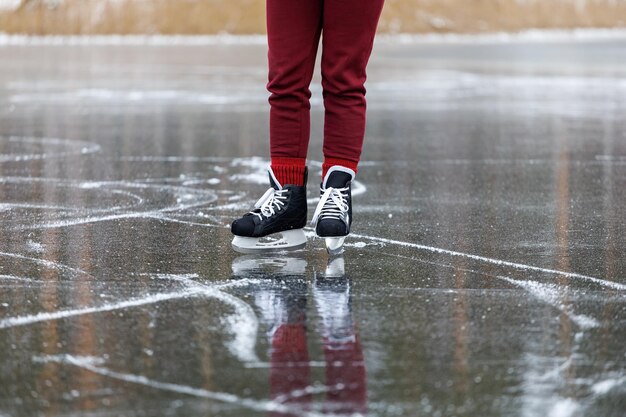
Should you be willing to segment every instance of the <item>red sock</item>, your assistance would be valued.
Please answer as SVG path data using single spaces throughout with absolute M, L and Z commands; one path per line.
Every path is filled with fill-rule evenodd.
M 322 165 L 322 179 L 326 178 L 326 174 L 331 167 L 338 165 L 353 170 L 357 174 L 357 168 L 358 162 L 343 159 L 333 158 L 325 158 L 325 159 Z
M 274 174 L 279 183 L 283 186 L 290 184 L 298 186 L 304 186 L 304 175 L 306 163 L 306 158 L 288 158 L 278 157 L 271 159 L 271 167 Z

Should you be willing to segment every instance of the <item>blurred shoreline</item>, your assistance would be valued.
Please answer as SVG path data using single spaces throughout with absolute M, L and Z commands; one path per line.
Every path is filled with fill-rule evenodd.
M 225 33 L 236 35 L 265 34 L 265 0 L 0 0 L 0 33 L 39 35 L 210 35 Z M 516 32 L 529 29 L 626 28 L 626 0 L 483 0 L 479 1 L 457 0 L 386 0 L 379 28 L 379 33 L 394 34 L 452 33 L 467 34 L 501 32 Z
M 0 33 L 0 46 L 43 45 L 51 46 L 86 45 L 92 46 L 123 45 L 153 46 L 172 45 L 261 45 L 266 44 L 266 35 L 241 35 L 227 34 L 205 35 L 43 35 L 25 35 Z M 379 34 L 376 43 L 415 44 L 442 43 L 484 43 L 488 44 L 501 43 L 566 42 L 589 42 L 607 40 L 626 40 L 626 28 L 617 28 L 611 29 L 594 28 L 565 30 L 557 29 L 532 29 L 516 32 L 500 32 L 473 34 Z

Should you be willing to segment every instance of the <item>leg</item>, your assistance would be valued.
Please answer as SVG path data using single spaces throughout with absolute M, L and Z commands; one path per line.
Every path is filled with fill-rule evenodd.
M 290 184 L 301 185 L 310 134 L 310 83 L 312 78 L 322 25 L 322 0 L 267 0 L 267 14 L 269 77 L 267 88 L 270 93 L 270 146 L 273 169 L 281 185 Z
M 355 171 L 360 158 L 365 130 L 365 121 L 366 105 L 364 84 L 366 80 L 366 68 L 371 52 L 377 25 L 382 9 L 384 0 L 326 0 L 324 5 L 323 30 L 322 79 L 325 114 L 324 141 L 324 155 L 325 159 L 324 176 L 329 168 L 334 165 L 342 165 Z
M 306 237 L 302 229 L 306 223 L 307 211 L 306 188 L 307 172 L 305 164 L 309 138 L 310 83 L 320 36 L 322 5 L 321 0 L 267 0 L 267 10 L 269 77 L 267 87 L 270 92 L 270 130 L 271 166 L 269 172 L 270 187 L 251 211 L 232 223 L 231 230 L 234 235 L 232 245 L 235 250 L 246 253 L 274 250 L 297 249 L 305 246 Z M 280 237 L 280 239 L 263 239 L 269 236 Z
M 313 218 L 317 236 L 325 238 L 325 242 L 328 253 L 334 256 L 342 252 L 344 239 L 349 235 L 353 219 L 352 210 L 351 184 L 356 173 L 364 138 L 366 105 L 364 84 L 366 80 L 366 68 L 372 48 L 377 25 L 381 13 L 384 0 L 325 0 L 324 7 L 323 24 L 322 83 L 325 109 L 323 177 L 320 193 L 320 200 L 314 213 Z

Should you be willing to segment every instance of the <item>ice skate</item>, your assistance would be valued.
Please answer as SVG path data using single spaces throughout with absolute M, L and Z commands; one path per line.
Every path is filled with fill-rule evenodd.
M 288 184 L 283 186 L 279 183 L 270 167 L 269 178 L 271 187 L 265 193 L 256 203 L 253 210 L 233 222 L 230 230 L 235 236 L 232 242 L 233 249 L 242 253 L 252 253 L 282 250 L 295 250 L 303 248 L 307 242 L 303 229 L 306 223 L 307 212 L 306 189 L 307 170 L 304 174 L 304 186 L 299 186 Z
M 313 216 L 312 223 L 315 228 L 317 236 L 324 238 L 327 251 L 332 255 L 337 255 L 343 252 L 343 246 L 345 238 L 350 232 L 350 228 L 352 221 L 351 188 L 351 183 L 355 175 L 354 171 L 348 168 L 337 166 L 333 166 L 328 171 L 320 187 L 320 199 Z

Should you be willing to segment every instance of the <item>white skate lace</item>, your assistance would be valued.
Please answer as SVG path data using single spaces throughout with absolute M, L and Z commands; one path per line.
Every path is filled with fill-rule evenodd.
M 269 188 L 265 193 L 255 204 L 255 210 L 249 213 L 258 216 L 260 220 L 263 220 L 263 216 L 268 217 L 268 218 L 280 211 L 285 204 L 287 196 L 283 194 L 289 190 L 284 189 L 280 190 L 276 190 L 273 188 Z
M 348 187 L 342 188 L 336 188 L 330 187 L 326 189 L 321 189 L 323 193 L 317 206 L 313 216 L 312 223 L 315 226 L 319 220 L 329 218 L 343 220 L 346 212 L 348 212 L 349 208 L 347 200 L 349 188 Z

